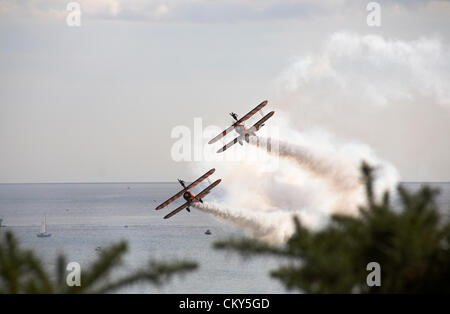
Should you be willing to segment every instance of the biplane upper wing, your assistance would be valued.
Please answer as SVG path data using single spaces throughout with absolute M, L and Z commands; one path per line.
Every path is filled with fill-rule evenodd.
M 208 177 L 215 172 L 215 168 L 213 168 L 193 182 L 184 189 L 179 192 L 170 198 L 166 201 L 161 204 L 157 207 L 154 209 L 158 210 L 165 207 L 178 198 L 187 190 L 196 186 L 202 181 Z
M 221 179 L 219 179 L 217 180 L 203 190 L 198 194 L 195 197 L 195 199 L 200 200 L 200 199 L 208 194 L 209 194 L 210 191 L 221 182 Z
M 188 185 L 186 189 L 188 189 L 192 188 L 196 186 L 201 182 L 211 175 L 215 172 L 215 168 L 213 168 L 206 173 L 193 182 L 189 185 Z
M 162 209 L 181 196 L 187 189 L 184 189 L 182 190 L 164 202 L 154 209 L 157 210 Z
M 266 100 L 265 100 L 257 106 L 252 110 L 245 115 L 236 122 L 235 124 L 238 124 L 246 120 L 247 120 L 257 112 L 261 110 L 263 107 L 267 105 L 268 101 Z
M 217 151 L 217 153 L 220 153 L 224 151 L 240 141 L 240 140 L 244 139 L 244 136 L 239 136 L 237 137 L 232 141 L 228 143 Z
M 167 219 L 171 217 L 185 208 L 189 206 L 189 204 L 191 203 L 187 202 L 185 203 L 165 216 L 164 215 L 164 219 Z
M 265 100 L 248 113 L 241 118 L 232 125 L 212 139 L 207 143 L 212 144 L 213 144 L 233 130 L 235 125 L 240 123 L 248 119 L 252 116 L 257 112 L 261 110 L 264 106 L 266 106 L 268 101 L 266 100 Z

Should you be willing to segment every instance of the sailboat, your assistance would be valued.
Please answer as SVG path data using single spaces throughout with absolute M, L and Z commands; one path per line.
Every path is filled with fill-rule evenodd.
M 41 229 L 40 233 L 37 234 L 37 237 L 50 237 L 51 235 L 51 234 L 46 232 L 46 215 L 44 215 L 44 218 L 41 225 Z

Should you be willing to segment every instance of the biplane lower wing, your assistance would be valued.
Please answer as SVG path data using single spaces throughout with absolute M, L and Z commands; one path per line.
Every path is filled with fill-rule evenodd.
M 239 136 L 237 137 L 232 141 L 228 143 L 217 151 L 217 153 L 220 153 L 224 151 L 232 146 L 237 143 L 241 141 L 246 137 L 244 136 Z
M 274 112 L 275 111 L 272 111 L 266 115 L 258 121 L 249 129 L 249 133 L 256 131 L 258 131 L 264 124 L 267 120 L 273 116 Z
M 221 181 L 221 179 L 218 179 L 213 183 L 203 190 L 197 195 L 195 197 L 196 200 L 199 200 L 208 194 L 209 194 L 212 189 L 218 185 Z
M 215 168 L 213 168 L 203 175 L 197 179 L 189 185 L 184 189 L 179 192 L 155 208 L 157 210 L 161 209 L 165 207 L 178 198 L 186 191 L 196 186 L 201 182 L 211 175 L 215 172 Z
M 169 215 L 164 216 L 164 219 L 167 219 L 171 217 L 179 212 L 190 205 L 190 202 L 187 202 L 185 203 L 179 207 L 168 214 Z
M 209 141 L 208 144 L 212 144 L 216 142 L 225 136 L 234 129 L 234 123 L 233 125 L 229 127 L 225 130 Z

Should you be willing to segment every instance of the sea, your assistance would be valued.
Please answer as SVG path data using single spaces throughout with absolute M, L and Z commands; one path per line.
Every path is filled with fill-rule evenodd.
M 197 294 L 220 293 L 289 293 L 280 282 L 270 276 L 270 271 L 277 268 L 281 260 L 265 256 L 261 257 L 245 258 L 236 253 L 213 249 L 214 241 L 245 236 L 245 231 L 192 208 L 190 213 L 184 210 L 171 218 L 164 221 L 163 216 L 169 212 L 168 207 L 155 212 L 155 207 L 180 190 L 179 183 L 74 183 L 0 184 L 0 217 L 3 225 L 0 229 L 0 235 L 7 230 L 12 230 L 24 248 L 31 248 L 43 261 L 45 266 L 50 272 L 54 270 L 57 255 L 62 253 L 66 255 L 69 261 L 79 263 L 82 269 L 92 263 L 98 256 L 99 250 L 122 240 L 127 240 L 129 248 L 122 265 L 111 276 L 118 277 L 127 272 L 146 266 L 150 260 L 160 261 L 193 260 L 199 264 L 199 268 L 180 277 L 176 276 L 165 285 L 155 286 L 148 284 L 139 284 L 123 288 L 117 293 L 193 293 Z M 448 211 L 450 207 L 450 182 L 427 183 L 400 183 L 410 190 L 415 190 L 424 184 L 428 184 L 439 189 L 438 205 Z M 47 222 L 47 231 L 52 237 L 37 238 L 44 215 Z M 170 210 L 183 203 L 179 200 L 170 205 Z M 204 234 L 209 229 L 211 234 Z

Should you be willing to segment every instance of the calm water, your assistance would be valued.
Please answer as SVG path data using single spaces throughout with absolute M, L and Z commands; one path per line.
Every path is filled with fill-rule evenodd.
M 129 249 L 124 267 L 131 270 L 144 265 L 150 259 L 191 259 L 197 261 L 200 267 L 197 271 L 175 280 L 160 289 L 147 285 L 133 286 L 121 292 L 204 293 L 281 293 L 285 291 L 278 282 L 269 278 L 268 272 L 278 264 L 275 260 L 259 259 L 244 260 L 237 255 L 214 250 L 211 244 L 216 240 L 234 236 L 244 235 L 242 231 L 191 208 L 191 213 L 183 211 L 167 220 L 161 218 L 168 213 L 167 208 L 160 211 L 153 210 L 157 205 L 179 190 L 179 183 L 149 183 L 147 184 L 0 184 L 0 218 L 7 227 L 0 230 L 12 229 L 25 246 L 34 248 L 50 268 L 54 266 L 55 256 L 62 251 L 73 261 L 79 262 L 81 266 L 89 264 L 97 255 L 95 248 L 99 246 L 104 247 L 112 242 L 124 239 L 128 241 Z M 49 238 L 36 238 L 44 214 L 47 214 L 47 231 L 53 235 Z M 182 202 L 176 202 L 169 207 L 173 209 Z M 204 235 L 207 229 L 211 229 L 212 235 Z
M 131 270 L 144 265 L 150 259 L 167 259 L 180 258 L 196 260 L 201 265 L 198 270 L 179 279 L 178 278 L 162 288 L 145 285 L 132 286 L 121 292 L 205 293 L 286 293 L 279 282 L 268 277 L 268 272 L 280 263 L 275 259 L 259 258 L 245 260 L 237 255 L 215 250 L 211 246 L 215 240 L 244 235 L 242 231 L 193 209 L 190 214 L 184 211 L 167 220 L 161 219 L 169 210 L 155 211 L 155 207 L 180 189 L 178 183 L 143 183 L 139 184 L 0 184 L 0 218 L 7 227 L 0 230 L 12 229 L 25 246 L 34 248 L 50 268 L 54 267 L 55 256 L 63 251 L 71 261 L 79 262 L 83 268 L 98 255 L 94 248 L 100 246 L 104 247 L 112 242 L 124 239 L 129 242 L 129 250 L 122 270 Z M 432 183 L 442 191 L 438 201 L 443 208 L 450 208 L 450 183 Z M 48 232 L 53 233 L 51 238 L 37 238 L 43 214 L 47 214 L 47 222 Z M 404 183 L 409 189 L 417 189 L 421 183 Z M 203 234 L 208 229 L 212 230 L 212 235 Z M 176 202 L 171 208 L 182 203 Z

